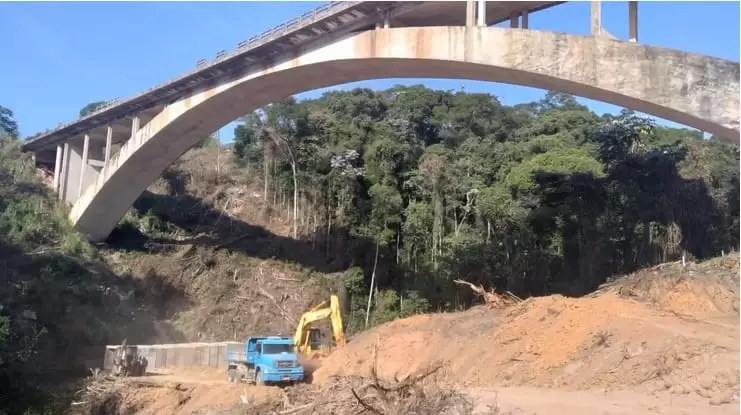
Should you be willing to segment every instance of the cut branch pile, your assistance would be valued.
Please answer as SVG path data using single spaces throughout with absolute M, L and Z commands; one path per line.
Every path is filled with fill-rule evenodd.
M 493 290 L 487 292 L 482 286 L 478 286 L 466 281 L 457 279 L 453 282 L 459 285 L 466 285 L 472 290 L 477 297 L 481 297 L 486 305 L 491 308 L 505 308 L 520 302 L 523 300 L 508 291 L 502 294 L 494 292 Z
M 127 379 L 116 377 L 102 373 L 98 370 L 94 371 L 91 370 L 92 374 L 84 383 L 81 389 L 77 391 L 76 395 L 77 399 L 70 403 L 71 407 L 69 413 L 73 415 L 105 415 L 121 413 L 128 413 L 122 392 L 126 387 L 139 389 L 142 388 L 172 388 L 179 392 L 188 392 L 188 389 L 183 388 L 179 383 L 175 384 L 157 383 L 141 380 Z
M 393 380 L 383 379 L 378 376 L 378 341 L 372 351 L 372 364 L 369 377 L 357 376 L 332 378 L 323 385 L 300 384 L 280 390 L 281 396 L 259 404 L 250 402 L 246 390 L 239 403 L 228 409 L 202 409 L 198 414 L 221 415 L 342 415 L 349 414 L 406 415 L 469 415 L 473 413 L 474 405 L 470 398 L 460 391 L 442 386 L 435 380 L 435 374 L 443 367 L 443 363 L 437 362 L 402 377 L 395 375 Z M 72 414 L 93 415 L 132 413 L 144 408 L 129 398 L 138 395 L 137 391 L 125 390 L 156 387 L 176 389 L 183 403 L 190 399 L 191 389 L 183 389 L 180 384 L 157 383 L 121 379 L 108 376 L 93 376 L 79 393 L 79 401 L 73 403 Z M 490 414 L 497 414 L 498 410 L 492 409 Z
M 243 414 L 306 415 L 333 414 L 338 415 L 353 414 L 406 415 L 436 414 L 447 415 L 470 415 L 473 411 L 473 404 L 469 398 L 461 392 L 443 388 L 430 378 L 442 368 L 442 363 L 436 363 L 401 378 L 395 376 L 393 382 L 379 378 L 377 367 L 377 343 L 373 350 L 373 362 L 370 372 L 370 377 L 355 376 L 351 377 L 336 377 L 320 387 L 313 385 L 302 384 L 284 390 L 282 402 L 250 407 L 243 404 L 239 410 L 229 412 L 229 414 Z

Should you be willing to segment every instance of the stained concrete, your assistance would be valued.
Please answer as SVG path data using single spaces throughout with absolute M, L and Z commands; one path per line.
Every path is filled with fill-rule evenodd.
M 298 55 L 288 55 L 277 58 L 270 64 L 251 68 L 233 80 L 200 92 L 167 106 L 122 147 L 120 152 L 113 158 L 105 176 L 99 176 L 94 186 L 90 186 L 73 207 L 71 217 L 77 228 L 93 240 L 104 239 L 139 195 L 170 164 L 204 137 L 240 116 L 262 106 L 300 92 L 349 82 L 381 78 L 420 77 L 467 79 L 502 82 L 564 92 L 633 109 L 691 126 L 739 142 L 739 63 L 680 51 L 608 39 L 520 29 L 448 27 L 382 29 L 348 35 L 340 39 L 332 39 Z

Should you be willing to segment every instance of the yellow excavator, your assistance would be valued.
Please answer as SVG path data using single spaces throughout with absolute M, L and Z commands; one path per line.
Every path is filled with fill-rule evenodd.
M 345 341 L 339 300 L 336 295 L 330 295 L 329 307 L 326 300 L 310 309 L 301 316 L 294 337 L 294 343 L 298 352 L 306 356 L 313 358 L 326 356 L 329 352 L 329 345 L 321 343 L 321 333 L 319 329 L 311 326 L 312 323 L 326 318 L 330 319 L 335 340 L 337 347 L 344 347 Z

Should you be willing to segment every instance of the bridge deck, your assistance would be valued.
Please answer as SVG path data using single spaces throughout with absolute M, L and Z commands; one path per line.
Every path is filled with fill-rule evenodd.
M 24 150 L 39 152 L 46 150 L 53 151 L 55 146 L 70 138 L 88 134 L 92 140 L 106 140 L 106 126 L 113 126 L 113 143 L 124 141 L 130 137 L 131 118 L 138 115 L 141 127 L 149 122 L 163 107 L 194 91 L 222 81 L 271 56 L 289 51 L 316 41 L 326 35 L 373 29 L 384 11 L 391 12 L 390 23 L 392 27 L 445 26 L 465 25 L 465 14 L 466 2 L 422 2 L 362 1 L 358 2 L 331 2 L 284 23 L 238 44 L 237 49 L 229 53 L 222 51 L 218 53 L 216 59 L 210 62 L 200 61 L 196 68 L 172 80 L 156 86 L 125 100 L 115 100 L 92 114 L 28 138 L 24 144 Z M 531 13 L 566 2 L 513 2 L 487 1 L 487 24 L 492 25 L 509 20 L 512 14 L 527 11 Z

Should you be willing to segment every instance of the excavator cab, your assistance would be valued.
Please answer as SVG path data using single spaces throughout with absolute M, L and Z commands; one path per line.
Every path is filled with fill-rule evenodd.
M 323 336 L 320 329 L 311 325 L 312 323 L 329 317 L 331 323 L 336 345 L 341 348 L 345 343 L 339 300 L 336 295 L 331 295 L 328 308 L 326 300 L 312 308 L 301 316 L 294 337 L 294 342 L 298 352 L 306 356 L 315 357 L 323 356 L 329 353 L 331 347 L 323 341 Z
M 324 336 L 320 329 L 316 327 L 310 327 L 308 330 L 309 334 L 309 338 L 308 343 L 311 349 L 315 350 L 320 348 L 324 342 Z

